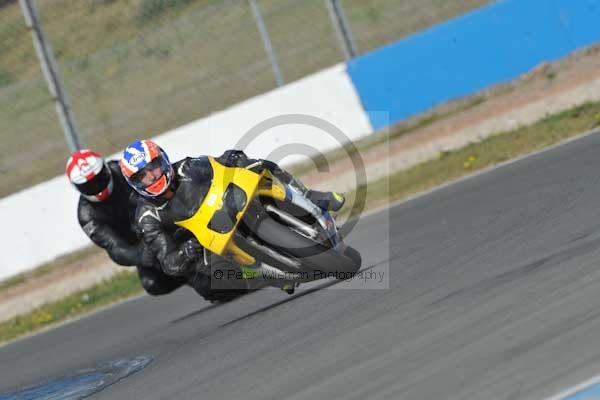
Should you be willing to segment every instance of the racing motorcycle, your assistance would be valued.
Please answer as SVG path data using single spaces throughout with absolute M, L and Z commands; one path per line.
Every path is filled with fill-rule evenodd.
M 191 232 L 205 249 L 239 265 L 239 278 L 246 280 L 260 278 L 270 285 L 282 288 L 328 277 L 347 279 L 359 270 L 361 263 L 360 253 L 344 243 L 334 219 L 329 213 L 319 208 L 293 187 L 282 182 L 266 169 L 258 173 L 245 168 L 225 166 L 212 157 L 208 157 L 213 174 L 213 178 L 207 191 L 199 194 L 196 209 L 188 212 L 189 218 L 174 223 Z

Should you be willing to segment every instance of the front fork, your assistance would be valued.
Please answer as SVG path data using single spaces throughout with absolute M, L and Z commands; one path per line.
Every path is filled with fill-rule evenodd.
M 270 281 L 282 283 L 307 281 L 306 277 L 301 272 L 301 266 L 299 261 L 289 257 L 261 244 L 250 236 L 243 239 L 252 247 L 283 264 L 289 269 L 298 272 L 287 272 L 257 260 L 235 244 L 235 240 L 231 241 L 229 248 L 230 252 L 234 259 L 239 264 L 245 279 L 266 278 Z M 287 202 L 313 216 L 324 231 L 333 248 L 339 250 L 342 243 L 340 239 L 335 221 L 329 213 L 322 210 L 309 200 L 295 185 L 285 184 L 271 174 L 267 172 L 256 193 L 256 198 L 265 197 L 281 202 Z M 269 214 L 274 215 L 306 237 L 316 240 L 319 236 L 318 230 L 313 226 L 278 208 L 272 204 L 266 204 L 262 209 Z M 260 214 L 261 210 L 255 210 L 255 213 Z M 251 225 L 248 230 L 252 231 L 253 227 Z

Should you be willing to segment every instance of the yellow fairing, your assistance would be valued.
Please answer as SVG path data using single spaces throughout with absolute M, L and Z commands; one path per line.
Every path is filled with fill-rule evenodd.
M 219 163 L 214 158 L 208 157 L 213 171 L 213 177 L 211 185 L 198 210 L 192 217 L 186 220 L 176 222 L 176 224 L 192 232 L 203 247 L 216 254 L 223 256 L 232 256 L 235 261 L 243 265 L 251 265 L 255 263 L 255 259 L 237 246 L 232 239 L 237 227 L 245 212 L 251 200 L 256 196 L 266 196 L 281 200 L 285 200 L 285 189 L 276 184 L 270 185 L 264 184 L 264 177 L 269 175 L 268 171 L 258 174 L 243 168 L 227 167 Z M 247 198 L 242 210 L 237 213 L 235 223 L 232 229 L 225 233 L 220 233 L 207 228 L 215 213 L 222 209 L 224 193 L 232 182 L 245 192 Z

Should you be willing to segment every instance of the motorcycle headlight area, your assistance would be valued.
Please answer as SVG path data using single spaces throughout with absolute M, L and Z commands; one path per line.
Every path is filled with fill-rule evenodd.
M 215 213 L 209 223 L 208 228 L 216 232 L 223 234 L 231 231 L 237 222 L 236 215 L 245 207 L 247 200 L 247 196 L 243 189 L 232 183 L 228 185 L 223 196 L 223 207 Z

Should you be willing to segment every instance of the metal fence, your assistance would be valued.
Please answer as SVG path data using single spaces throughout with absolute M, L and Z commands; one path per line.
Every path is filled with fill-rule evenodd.
M 31 0 L 38 11 L 40 23 L 53 50 L 83 145 L 107 154 L 117 151 L 134 138 L 151 136 L 191 121 L 339 62 L 352 55 L 363 53 L 489 2 L 490 0 L 89 0 Z M 0 197 L 62 173 L 64 163 L 69 151 L 18 3 L 6 0 L 0 8 L 0 120 L 2 124 L 2 154 L 0 158 Z

